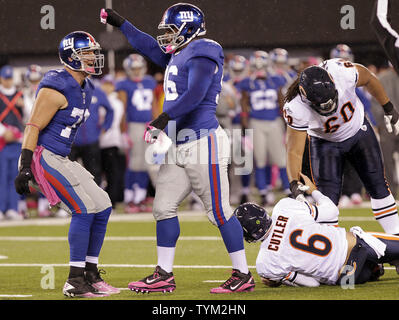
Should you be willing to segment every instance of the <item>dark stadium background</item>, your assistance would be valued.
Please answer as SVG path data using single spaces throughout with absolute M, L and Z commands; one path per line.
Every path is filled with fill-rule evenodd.
M 190 0 L 204 11 L 206 19 L 207 36 L 217 41 L 228 51 L 263 49 L 267 50 L 277 47 L 282 47 L 288 50 L 291 56 L 313 54 L 327 58 L 331 47 L 339 43 L 346 43 L 352 48 L 357 62 L 378 64 L 383 62 L 384 55 L 369 24 L 374 0 L 252 0 L 246 1 L 232 0 Z M 71 31 L 84 30 L 93 34 L 105 50 L 115 49 L 115 65 L 117 69 L 121 67 L 122 59 L 133 50 L 118 30 L 112 34 L 106 33 L 106 27 L 99 22 L 100 8 L 105 7 L 105 0 L 0 0 L 0 66 L 7 63 L 17 67 L 35 63 L 43 65 L 58 65 L 57 47 L 61 38 Z M 112 0 L 112 7 L 142 30 L 154 36 L 158 33 L 157 27 L 165 8 L 179 1 L 154 0 L 150 1 Z M 55 10 L 55 30 L 41 30 L 40 21 L 44 14 L 39 13 L 43 5 L 52 5 Z M 343 30 L 339 24 L 343 15 L 340 11 L 343 5 L 352 5 L 355 10 L 355 29 Z M 399 26 L 399 1 L 392 1 L 394 15 L 392 24 L 395 29 Z M 156 70 L 150 64 L 150 72 Z

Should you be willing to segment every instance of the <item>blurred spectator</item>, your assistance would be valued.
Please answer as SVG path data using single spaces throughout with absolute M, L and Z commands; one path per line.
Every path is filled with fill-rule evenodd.
M 241 122 L 242 122 L 242 115 L 241 97 L 241 93 L 238 83 L 249 75 L 249 62 L 243 55 L 229 55 L 225 75 L 223 81 L 231 84 L 235 91 L 237 103 L 235 113 L 232 119 L 232 126 L 233 130 L 240 130 L 244 133 Z M 241 175 L 238 179 L 234 173 L 234 169 L 230 171 L 230 179 L 234 181 L 233 185 L 238 186 L 237 180 L 241 181 L 241 188 L 239 188 L 239 195 L 241 204 L 249 201 L 251 173 Z M 233 138 L 232 143 L 239 143 L 239 145 L 232 145 L 233 152 L 240 152 L 236 155 L 232 153 L 232 157 L 241 157 L 245 155 L 245 152 L 252 152 L 252 150 L 248 150 L 248 144 L 242 143 L 246 140 L 237 141 Z M 233 192 L 235 188 L 231 188 Z
M 12 66 L 6 65 L 0 69 L 0 219 L 22 220 L 23 216 L 18 211 L 18 203 L 20 197 L 15 190 L 14 184 L 14 180 L 18 173 L 18 161 L 21 150 L 22 134 L 24 126 L 23 121 L 23 113 L 24 107 L 22 91 L 18 91 L 14 83 L 13 76 L 14 72 Z
M 146 198 L 150 178 L 149 173 L 150 164 L 145 161 L 145 153 L 148 146 L 143 139 L 143 134 L 146 128 L 146 124 L 153 119 L 153 110 L 158 108 L 154 90 L 156 89 L 157 83 L 154 78 L 147 74 L 147 64 L 144 58 L 138 54 L 131 54 L 124 60 L 123 64 L 127 77 L 116 83 L 116 89 L 119 99 L 123 102 L 125 110 L 122 121 L 122 132 L 127 132 L 133 146 L 130 151 L 128 158 L 128 166 L 125 178 L 125 185 L 124 200 L 126 204 L 125 211 L 128 213 L 134 213 L 144 211 L 153 211 L 143 202 Z
M 123 103 L 119 100 L 115 91 L 115 83 L 114 78 L 110 75 L 106 75 L 101 82 L 101 87 L 107 96 L 109 102 L 113 110 L 113 119 L 111 127 L 105 132 L 101 134 L 99 142 L 101 153 L 102 172 L 106 182 L 105 191 L 109 194 L 113 208 L 115 208 L 116 203 L 123 202 L 124 183 L 124 177 L 126 166 L 126 158 L 124 152 L 123 140 L 120 126 L 124 110 Z M 99 109 L 100 118 L 105 118 L 106 112 L 104 108 Z
M 106 95 L 102 89 L 96 86 L 94 90 L 89 111 L 89 115 L 85 122 L 79 128 L 73 145 L 69 157 L 71 161 L 76 161 L 81 158 L 84 167 L 94 176 L 95 181 L 99 186 L 101 183 L 101 153 L 99 145 L 99 139 L 102 131 L 106 131 L 111 127 L 113 119 L 113 109 L 110 104 Z M 103 122 L 100 122 L 99 113 L 100 106 L 106 110 L 106 114 Z
M 284 143 L 284 123 L 281 116 L 282 90 L 287 80 L 283 80 L 281 75 L 270 75 L 269 71 L 269 57 L 267 52 L 263 51 L 256 51 L 251 55 L 250 62 L 252 74 L 248 77 L 239 82 L 237 86 L 241 92 L 242 96 L 241 103 L 243 110 L 242 125 L 246 128 L 252 129 L 253 135 L 253 145 L 256 146 L 253 151 L 255 163 L 255 183 L 261 197 L 262 206 L 273 205 L 275 197 L 267 195 L 273 193 L 270 187 L 270 177 L 267 173 L 267 165 L 271 166 L 274 165 L 278 166 L 283 189 L 289 194 L 289 183 L 286 171 L 286 159 Z

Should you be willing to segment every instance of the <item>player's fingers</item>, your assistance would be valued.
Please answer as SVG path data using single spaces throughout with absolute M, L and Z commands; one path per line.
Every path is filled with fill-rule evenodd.
M 107 22 L 107 20 L 108 14 L 104 8 L 102 8 L 100 12 L 100 19 L 101 23 L 106 24 Z
M 384 116 L 384 120 L 386 128 L 388 132 L 388 133 L 392 133 L 393 129 L 392 128 L 391 120 L 392 116 Z

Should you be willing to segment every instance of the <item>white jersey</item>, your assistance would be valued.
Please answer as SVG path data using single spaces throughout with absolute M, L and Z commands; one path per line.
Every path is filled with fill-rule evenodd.
M 322 206 L 318 208 L 307 203 L 289 198 L 284 198 L 277 203 L 273 210 L 272 217 L 272 228 L 265 240 L 262 242 L 256 262 L 256 268 L 259 275 L 274 281 L 279 281 L 289 277 L 295 272 L 315 279 L 321 283 L 334 285 L 338 279 L 339 272 L 345 262 L 348 246 L 345 229 L 317 222 L 321 217 L 324 210 Z M 330 208 L 337 207 L 327 198 L 330 202 L 324 203 L 324 208 Z
M 319 65 L 327 70 L 331 76 L 338 92 L 338 107 L 335 113 L 327 117 L 319 114 L 315 111 L 305 102 L 301 98 L 299 94 L 292 100 L 284 105 L 284 117 L 288 126 L 296 130 L 307 131 L 308 135 L 334 142 L 341 142 L 355 135 L 364 123 L 364 106 L 357 97 L 355 90 L 358 78 L 357 68 L 350 62 L 339 59 L 329 59 Z

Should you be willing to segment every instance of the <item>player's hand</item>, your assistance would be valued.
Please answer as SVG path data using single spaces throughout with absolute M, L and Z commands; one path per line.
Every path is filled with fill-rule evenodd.
M 389 102 L 383 106 L 384 112 L 385 113 L 384 117 L 385 125 L 387 129 L 388 132 L 390 133 L 394 132 L 395 136 L 399 134 L 399 114 L 398 112 L 391 102 Z
M 100 14 L 100 19 L 101 23 L 106 24 L 108 24 L 107 23 L 111 25 L 119 28 L 125 21 L 126 19 L 118 14 L 117 12 L 112 9 L 106 9 L 102 8 Z
M 29 185 L 29 181 L 33 179 L 33 174 L 30 168 L 22 168 L 19 172 L 14 182 L 17 193 L 21 194 L 21 195 L 30 193 Z
M 306 191 L 309 190 L 309 186 L 303 185 L 300 181 L 296 180 L 294 180 L 290 182 L 290 190 L 292 193 L 293 198 L 296 199 L 299 197 L 299 198 L 303 198 Z
M 302 179 L 306 186 L 307 186 L 310 188 L 306 191 L 305 192 L 306 194 L 311 195 L 313 191 L 317 190 L 317 188 L 315 184 L 311 181 L 309 177 L 301 173 L 300 174 Z
M 148 125 L 145 130 L 143 138 L 145 142 L 151 144 L 155 143 L 158 137 L 161 132 L 161 130 L 151 125 Z

